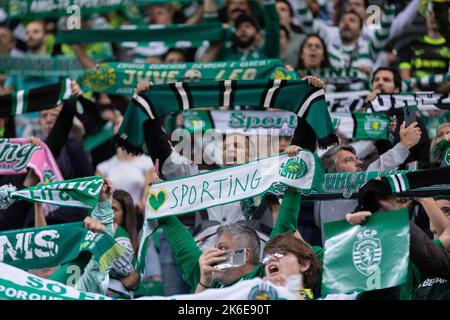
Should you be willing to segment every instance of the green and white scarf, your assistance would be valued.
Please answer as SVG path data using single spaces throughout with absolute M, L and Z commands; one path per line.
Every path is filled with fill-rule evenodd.
M 146 205 L 146 219 L 150 220 L 168 216 L 184 214 L 206 209 L 212 207 L 242 200 L 253 196 L 262 195 L 275 183 L 281 183 L 287 186 L 301 190 L 308 190 L 318 185 L 323 179 L 323 172 L 319 161 L 316 155 L 306 150 L 301 150 L 295 158 L 284 154 L 266 158 L 240 165 L 233 166 L 183 178 L 169 180 L 159 183 L 153 184 Z
M 62 101 L 70 99 L 72 95 L 70 80 L 66 79 L 60 83 L 39 87 L 28 90 L 20 90 L 10 94 L 0 96 L 0 117 L 14 116 L 30 112 L 38 112 L 44 110 L 53 108 L 62 102 Z
M 163 42 L 169 48 L 178 48 L 182 47 L 187 48 L 201 46 L 205 40 L 214 41 L 219 41 L 225 38 L 226 31 L 220 23 L 206 23 L 208 24 L 188 25 L 170 25 L 162 27 L 156 27 L 154 26 L 146 28 L 129 25 L 121 29 L 75 29 L 67 31 L 58 31 L 56 38 L 56 43 L 64 43 L 69 44 L 107 42 L 111 43 L 134 42 Z
M 224 106 L 230 108 L 248 105 L 261 107 L 261 109 L 276 108 L 293 112 L 302 120 L 306 121 L 310 125 L 304 130 L 313 131 L 321 148 L 331 145 L 337 141 L 324 97 L 324 90 L 316 88 L 303 81 L 272 80 L 268 81 L 257 80 L 245 81 L 227 80 L 223 81 L 190 83 L 182 82 L 152 86 L 150 90 L 134 96 L 128 108 L 119 131 L 119 144 L 130 152 L 140 153 L 144 144 L 144 121 L 174 112 L 174 113 L 195 108 Z
M 423 87 L 430 86 L 436 86 L 446 82 L 450 82 L 450 73 L 446 73 L 448 74 L 443 74 L 433 75 L 428 77 L 412 78 L 408 80 L 403 80 L 402 83 L 402 91 L 412 91 L 414 86 L 418 85 Z
M 381 113 L 364 113 L 358 112 L 356 113 L 330 113 L 330 114 L 335 130 L 342 134 L 342 135 L 348 139 L 357 140 L 371 140 L 388 139 L 389 133 L 390 120 L 389 117 Z
M 360 83 L 363 87 L 367 87 L 369 83 L 369 76 L 357 69 L 353 68 L 321 68 L 319 69 L 304 69 L 298 70 L 299 76 L 312 75 L 317 76 L 321 78 L 327 85 L 331 85 L 335 86 L 339 88 L 347 88 L 347 90 L 351 90 L 348 88 L 353 84 Z
M 72 5 L 77 5 L 80 9 L 80 14 L 84 16 L 87 15 L 111 12 L 122 8 L 122 0 L 94 0 L 90 1 L 68 0 L 48 0 L 44 1 L 40 0 L 9 0 L 8 5 L 8 19 L 23 19 L 32 20 L 50 18 L 69 16 L 70 15 L 67 11 L 67 8 Z
M 4 209 L 8 207 L 14 200 L 19 199 L 25 200 L 31 202 L 43 203 L 60 206 L 76 207 L 81 208 L 92 209 L 96 206 L 103 183 L 103 178 L 96 176 L 88 177 L 62 181 L 32 187 L 16 191 L 14 186 L 6 185 L 0 187 L 0 207 Z
M 390 211 L 376 214 L 367 218 L 366 222 L 361 225 L 351 225 L 345 221 L 330 222 L 323 225 L 326 237 L 323 267 L 322 295 L 337 293 L 346 293 L 361 292 L 392 287 L 406 282 L 409 262 L 409 219 L 407 209 L 396 211 Z
M 6 56 L 2 55 L 0 58 L 0 73 L 4 72 L 8 74 L 8 76 L 28 76 L 51 77 L 61 77 L 74 78 L 83 73 L 83 69 L 77 58 L 64 56 L 47 57 L 31 56 L 32 55 L 24 56 Z
M 224 133 L 232 133 L 248 135 L 265 135 L 292 136 L 297 125 L 297 116 L 293 113 L 289 112 L 267 111 L 236 111 L 214 110 L 209 111 L 201 110 L 191 110 L 183 112 L 184 120 L 184 127 L 191 132 L 199 130 L 205 131 L 213 129 L 215 132 Z
M 359 91 L 355 92 L 347 92 L 331 93 L 326 95 L 327 102 L 330 112 L 354 112 L 366 107 L 371 111 L 376 112 L 386 112 L 395 109 L 400 109 L 407 106 L 416 106 L 421 111 L 444 109 L 450 109 L 450 94 L 448 93 L 443 94 L 435 93 L 415 93 L 381 94 L 376 99 L 371 102 L 366 104 L 364 100 L 369 93 L 369 91 Z
M 417 106 L 419 110 L 423 111 L 426 110 L 446 109 L 450 109 L 450 94 L 448 93 L 443 94 L 435 93 L 421 93 L 411 94 L 381 94 L 374 100 L 370 104 L 370 108 L 375 112 L 383 112 L 388 111 L 392 109 L 399 109 L 403 108 L 407 106 Z
M 9 300 L 110 300 L 111 298 L 102 295 L 80 291 L 52 280 L 48 280 L 31 274 L 15 267 L 0 262 L 0 299 Z
M 77 81 L 85 91 L 92 91 L 123 95 L 132 95 L 138 83 L 146 81 L 150 81 L 155 84 L 171 83 L 181 81 L 239 80 L 274 79 L 289 77 L 292 73 L 288 73 L 283 70 L 283 63 L 277 59 L 268 59 L 266 60 L 244 61 L 231 61 L 204 63 L 163 63 L 159 64 L 137 63 L 123 63 L 119 62 L 105 63 L 100 64 L 97 68 L 86 71 L 78 77 Z
M 2 262 L 23 269 L 39 269 L 53 267 L 61 265 L 76 259 L 83 252 L 90 252 L 97 262 L 99 263 L 100 269 L 103 273 L 118 258 L 126 251 L 108 235 L 103 233 L 95 233 L 86 229 L 83 222 L 76 222 L 51 226 L 7 231 L 0 233 L 0 262 Z

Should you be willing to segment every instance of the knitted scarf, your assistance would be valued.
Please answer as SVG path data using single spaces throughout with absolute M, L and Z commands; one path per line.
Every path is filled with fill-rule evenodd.
M 128 108 L 118 134 L 119 139 L 118 143 L 130 152 L 141 153 L 144 142 L 144 124 L 146 120 L 151 119 L 171 113 L 202 107 L 216 107 L 223 106 L 231 108 L 237 105 L 245 106 L 246 105 L 257 106 L 262 109 L 277 108 L 293 112 L 299 117 L 299 124 L 297 128 L 301 127 L 302 120 L 305 124 L 302 127 L 304 139 L 313 140 L 316 136 L 321 149 L 338 141 L 325 103 L 323 90 L 311 86 L 305 81 L 294 81 L 278 80 L 264 81 L 260 80 L 246 81 L 225 80 L 225 81 L 190 83 L 181 82 L 152 86 L 149 91 L 134 96 Z
M 26 55 L 28 56 L 8 56 L 0 55 L 0 72 L 8 73 L 8 76 L 27 76 L 50 77 L 61 77 L 74 78 L 82 73 L 83 69 L 77 58 L 64 56 L 44 57 Z
M 30 112 L 38 112 L 44 110 L 53 108 L 59 104 L 64 100 L 68 100 L 72 95 L 70 80 L 66 79 L 60 83 L 39 87 L 28 90 L 20 90 L 10 94 L 0 96 L 0 117 L 14 116 Z
M 439 190 L 446 191 L 448 192 L 450 188 L 450 167 L 444 167 L 442 168 L 438 168 L 408 172 L 403 172 L 393 175 L 381 178 L 380 180 L 370 180 L 359 190 L 358 199 L 358 206 L 356 211 L 361 211 L 365 210 L 375 212 L 379 210 L 380 206 L 375 196 L 377 194 L 381 195 L 404 194 L 408 192 L 412 189 L 434 186 Z
M 32 20 L 68 16 L 67 8 L 72 5 L 76 5 L 80 8 L 80 12 L 83 16 L 86 15 L 105 13 L 114 11 L 122 8 L 122 0 L 101 0 L 89 1 L 67 0 L 51 0 L 47 1 L 33 0 L 9 0 L 8 5 L 8 19 L 23 19 Z
M 103 178 L 95 176 L 62 181 L 40 185 L 16 191 L 16 187 L 9 185 L 0 186 L 0 208 L 5 209 L 16 199 L 20 199 L 32 202 L 43 203 L 60 206 L 76 207 L 81 208 L 93 209 L 97 203 L 103 182 Z
M 56 38 L 56 43 L 76 44 L 77 43 L 88 43 L 107 42 L 111 43 L 134 42 L 148 42 L 152 41 L 163 42 L 165 46 L 170 48 L 189 47 L 198 47 L 202 45 L 204 41 L 219 41 L 225 38 L 226 31 L 220 23 L 206 23 L 208 24 L 188 25 L 170 25 L 162 27 L 146 27 L 128 26 L 122 29 L 75 29 L 67 31 L 58 31 Z
M 170 83 L 180 81 L 197 81 L 220 80 L 230 79 L 237 80 L 274 79 L 282 77 L 288 77 L 291 73 L 284 72 L 282 62 L 277 59 L 268 59 L 269 60 L 241 61 L 231 61 L 204 63 L 163 63 L 159 64 L 137 63 L 102 63 L 97 68 L 86 71 L 78 77 L 77 81 L 85 91 L 90 91 L 104 92 L 112 94 L 127 95 L 132 95 L 138 83 L 145 81 L 150 81 L 155 84 Z
M 86 229 L 83 222 L 75 222 L 45 227 L 31 228 L 7 231 L 0 233 L 0 261 L 13 266 L 23 269 L 39 269 L 59 266 L 76 259 L 83 252 L 90 252 L 99 263 L 101 271 L 104 272 L 125 250 L 108 235 L 101 233 L 94 233 Z
M 403 80 L 402 83 L 402 91 L 412 91 L 414 86 L 418 85 L 423 87 L 428 86 L 435 86 L 450 81 L 450 73 L 446 73 L 448 74 L 443 74 L 433 75 L 428 77 L 412 78 L 408 80 Z

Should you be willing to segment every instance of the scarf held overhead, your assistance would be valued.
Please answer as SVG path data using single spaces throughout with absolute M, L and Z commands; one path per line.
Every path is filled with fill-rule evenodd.
M 156 84 L 171 83 L 181 81 L 193 81 L 226 80 L 224 79 L 237 80 L 274 79 L 281 77 L 285 77 L 287 73 L 283 69 L 283 65 L 281 61 L 277 59 L 268 59 L 266 60 L 244 61 L 231 61 L 204 63 L 160 63 L 156 64 L 140 63 L 121 63 L 113 62 L 100 64 L 97 68 L 85 71 L 77 80 L 84 90 L 89 91 L 104 92 L 112 94 L 127 95 L 132 95 L 136 87 L 139 82 L 150 81 Z
M 236 111 L 214 110 L 209 111 L 199 110 L 190 110 L 183 112 L 184 120 L 184 127 L 191 132 L 198 130 L 206 131 L 212 129 L 216 132 L 225 133 L 232 133 L 248 135 L 273 135 L 292 136 L 297 125 L 297 116 L 290 112 L 264 111 Z
M 201 46 L 205 40 L 214 41 L 224 40 L 227 30 L 222 28 L 222 24 L 218 23 L 205 23 L 196 25 L 173 25 L 143 28 L 129 25 L 121 29 L 76 29 L 65 31 L 58 31 L 56 38 L 56 43 L 64 43 L 69 44 L 106 42 L 112 43 L 132 42 L 163 42 L 168 48 L 193 47 Z
M 302 190 L 309 190 L 322 181 L 323 177 L 323 171 L 316 155 L 307 150 L 301 150 L 296 157 L 290 157 L 285 154 L 275 156 L 243 164 L 216 170 L 184 178 L 170 180 L 160 183 L 153 184 L 146 205 L 146 218 L 150 220 L 172 215 L 178 215 L 201 210 L 220 205 L 237 201 L 265 193 L 274 183 L 278 182 L 290 187 Z
M 88 292 L 79 291 L 69 286 L 64 285 L 58 282 L 42 278 L 31 274 L 15 267 L 0 262 L 0 299 L 11 300 L 107 300 L 111 299 L 110 297 Z
M 0 96 L 0 117 L 14 116 L 31 112 L 37 112 L 53 108 L 63 101 L 70 99 L 72 95 L 71 87 L 71 83 L 69 79 L 66 79 L 60 83 L 39 87 L 28 90 L 20 90 L 10 94 Z
M 81 252 L 89 251 L 100 265 L 100 269 L 103 273 L 125 250 L 108 235 L 103 233 L 95 233 L 90 231 L 85 228 L 83 222 L 76 222 L 44 227 L 15 230 L 0 233 L 0 261 L 7 264 L 23 269 L 40 269 L 58 266 L 74 260 L 79 256 Z
M 0 139 L 0 175 L 17 174 L 27 173 L 27 168 L 32 168 L 41 181 L 45 183 L 64 180 L 56 162 L 51 152 L 45 143 L 41 142 L 40 146 L 37 146 L 27 142 L 26 139 L 20 138 L 14 138 L 12 139 Z
M 129 151 L 136 153 L 141 153 L 144 142 L 144 123 L 148 120 L 171 113 L 175 113 L 195 108 L 223 106 L 230 109 L 236 106 L 257 106 L 264 110 L 270 108 L 277 108 L 295 113 L 299 118 L 308 124 L 303 127 L 312 137 L 316 137 L 321 149 L 338 141 L 325 103 L 323 89 L 316 88 L 301 80 L 297 81 L 277 80 L 264 81 L 260 80 L 246 81 L 225 80 L 221 81 L 192 83 L 178 82 L 171 84 L 156 85 L 151 87 L 150 90 L 134 96 L 128 108 L 118 134 L 119 144 Z
M 64 77 L 73 78 L 83 73 L 83 69 L 78 59 L 74 57 L 58 56 L 51 57 L 29 56 L 31 55 L 23 56 L 8 56 L 0 55 L 0 71 L 8 74 L 8 76 L 28 76 L 51 77 Z
M 389 117 L 382 113 L 367 113 L 357 112 L 355 113 L 330 113 L 334 128 L 338 132 L 342 134 L 345 138 L 353 140 L 377 140 L 381 139 L 388 140 L 390 121 Z
M 103 183 L 103 178 L 96 176 L 90 177 L 80 178 L 58 182 L 55 182 L 43 185 L 39 185 L 16 191 L 14 187 L 8 185 L 0 187 L 0 207 L 4 209 L 8 207 L 15 199 L 20 199 L 32 202 L 43 203 L 54 205 L 92 209 L 96 206 Z
M 44 1 L 40 0 L 8 0 L 8 19 L 26 19 L 31 20 L 69 16 L 74 13 L 73 11 L 69 12 L 68 7 L 72 5 L 76 5 L 82 15 L 90 15 L 96 13 L 105 13 L 114 11 L 122 8 L 122 0 L 92 0 L 88 1 L 72 0 L 48 0 Z

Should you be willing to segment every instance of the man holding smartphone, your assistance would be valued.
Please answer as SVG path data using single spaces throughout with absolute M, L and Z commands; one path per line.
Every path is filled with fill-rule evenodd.
M 408 128 L 411 126 L 419 128 L 421 132 L 421 135 L 419 143 L 410 149 L 410 155 L 399 168 L 401 170 L 406 168 L 407 164 L 417 161 L 415 165 L 408 167 L 408 169 L 420 169 L 429 167 L 430 161 L 429 148 L 430 150 L 430 138 L 423 122 L 418 116 L 417 118 L 413 108 L 404 108 L 404 110 L 400 109 L 392 111 L 392 115 L 394 119 L 391 124 L 391 130 L 393 133 L 394 141 L 399 141 L 400 135 L 399 137 L 400 128 L 405 120 L 405 127 Z M 373 73 L 372 77 L 371 86 L 373 91 L 366 96 L 366 103 L 373 101 L 379 94 L 389 94 L 400 93 L 402 81 L 398 70 L 387 67 L 380 67 Z M 392 147 L 393 146 L 386 146 L 386 150 Z

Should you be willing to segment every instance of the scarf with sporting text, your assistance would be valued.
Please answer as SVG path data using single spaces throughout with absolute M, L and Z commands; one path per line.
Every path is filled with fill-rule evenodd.
M 86 229 L 83 222 L 77 222 L 51 226 L 7 231 L 0 233 L 0 262 L 2 262 L 23 269 L 40 269 L 44 268 L 55 267 L 77 259 L 82 252 L 90 252 L 98 263 L 102 272 L 112 265 L 112 263 L 122 255 L 125 251 L 113 238 L 106 234 L 102 233 L 95 233 Z
M 204 173 L 178 179 L 169 180 L 159 183 L 153 183 L 146 206 L 146 219 L 150 220 L 168 216 L 184 214 L 204 210 L 208 208 L 238 201 L 259 195 L 263 196 L 274 183 L 280 183 L 286 186 L 300 190 L 307 190 L 318 187 L 323 179 L 323 170 L 317 156 L 308 150 L 301 150 L 297 156 L 293 157 L 283 154 L 211 171 Z
M 263 110 L 270 108 L 277 108 L 295 113 L 299 118 L 297 129 L 302 131 L 302 139 L 308 139 L 309 143 L 317 138 L 319 147 L 323 148 L 338 142 L 325 101 L 323 89 L 316 88 L 301 80 L 297 81 L 277 80 L 264 81 L 260 80 L 246 81 L 225 80 L 221 81 L 192 83 L 178 82 L 172 84 L 154 85 L 147 91 L 140 94 L 135 94 L 128 108 L 118 134 L 118 143 L 130 152 L 141 153 L 144 142 L 144 127 L 146 120 L 153 119 L 175 112 L 203 107 L 221 107 L 232 108 L 236 106 L 256 106 Z
M 290 80 L 297 80 L 295 73 L 285 71 L 284 66 L 280 60 L 276 59 L 268 59 L 266 60 L 242 61 L 230 61 L 203 63 L 123 63 L 119 62 L 103 63 L 92 69 L 86 71 L 78 77 L 77 81 L 85 91 L 92 91 L 123 95 L 132 95 L 136 87 L 139 82 L 150 81 L 154 84 L 172 83 L 179 81 L 185 81 L 189 82 L 196 81 L 227 80 L 285 79 Z
M 27 142 L 26 139 L 20 138 L 14 138 L 12 139 L 0 139 L 0 174 L 6 175 L 11 174 L 19 174 L 26 173 L 26 168 L 32 168 L 41 181 L 45 183 L 64 180 L 56 162 L 51 152 L 43 141 L 39 146 Z
M 20 90 L 10 94 L 0 96 L 0 117 L 14 116 L 30 112 L 37 112 L 53 108 L 62 102 L 71 98 L 72 97 L 71 84 L 69 79 L 66 79 L 60 83 L 39 87 L 28 90 Z
M 16 187 L 9 185 L 0 186 L 0 208 L 5 209 L 16 199 L 20 199 L 32 202 L 42 203 L 60 206 L 76 207 L 81 208 L 92 209 L 96 206 L 104 179 L 98 176 L 94 176 L 62 181 L 39 185 L 16 191 Z

